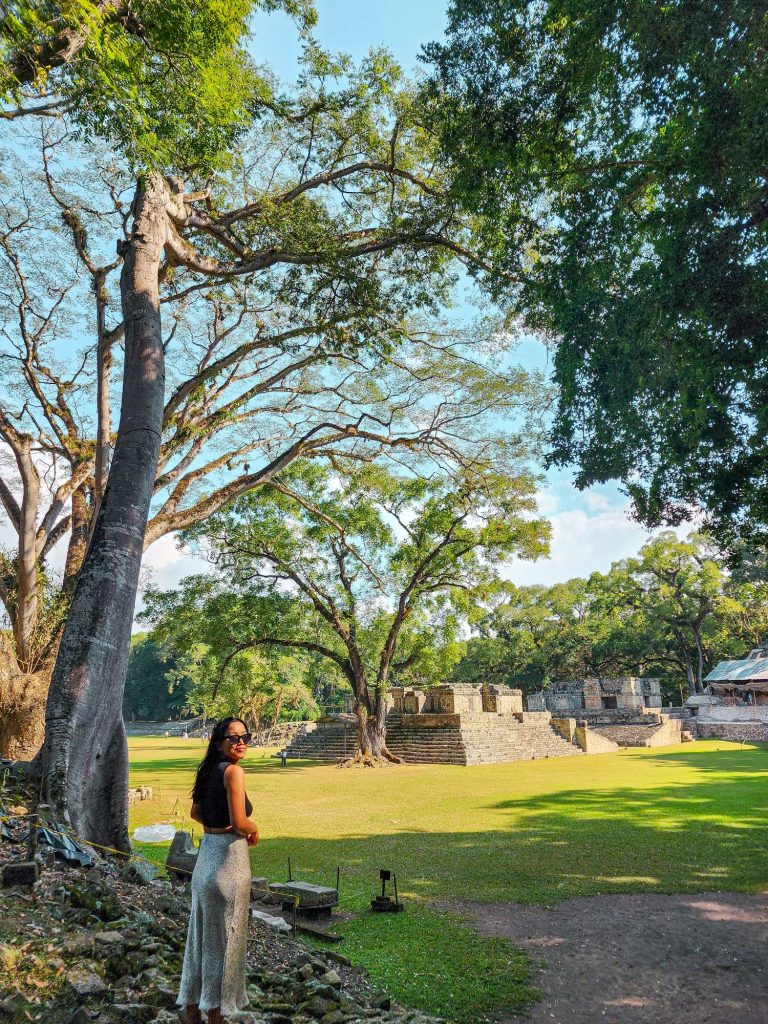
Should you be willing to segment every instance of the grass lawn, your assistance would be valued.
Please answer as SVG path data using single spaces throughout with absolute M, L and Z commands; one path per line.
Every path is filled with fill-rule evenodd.
M 283 881 L 290 855 L 295 877 L 332 885 L 340 865 L 342 908 L 362 912 L 377 889 L 379 867 L 394 869 L 407 914 L 384 918 L 361 913 L 342 927 L 344 951 L 403 1002 L 462 1021 L 476 1021 L 531 1000 L 525 958 L 503 940 L 479 940 L 458 918 L 429 909 L 429 901 L 452 897 L 549 903 L 577 895 L 639 891 L 760 890 L 768 880 L 768 747 L 704 741 L 679 747 L 624 751 L 610 754 L 471 767 L 413 765 L 379 770 L 343 770 L 308 762 L 289 763 L 285 770 L 264 752 L 252 751 L 244 767 L 262 841 L 252 853 L 254 873 Z M 135 738 L 130 741 L 132 783 L 153 785 L 155 799 L 132 808 L 131 827 L 170 819 L 188 830 L 189 789 L 205 745 L 199 740 Z M 151 858 L 164 861 L 165 847 L 136 845 Z

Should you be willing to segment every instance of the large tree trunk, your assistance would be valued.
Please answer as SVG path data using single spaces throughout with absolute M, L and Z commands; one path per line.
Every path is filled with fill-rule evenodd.
M 46 709 L 46 735 L 40 764 L 45 800 L 53 806 L 58 817 L 69 822 L 75 833 L 93 842 L 128 851 L 127 814 L 128 757 L 121 709 L 131 630 L 147 519 L 154 485 L 161 435 L 164 399 L 164 365 L 159 298 L 158 271 L 168 231 L 166 186 L 160 175 L 152 174 L 139 184 L 135 198 L 133 232 L 126 249 L 120 284 L 125 328 L 125 359 L 120 420 L 111 468 L 91 540 L 79 577 L 58 653 Z
M 368 696 L 367 689 L 355 687 L 357 699 L 354 708 L 358 726 L 357 747 L 354 757 L 343 763 L 347 766 L 362 765 L 368 767 L 403 763 L 403 759 L 389 751 L 386 742 L 386 702 L 378 689 L 372 702 Z

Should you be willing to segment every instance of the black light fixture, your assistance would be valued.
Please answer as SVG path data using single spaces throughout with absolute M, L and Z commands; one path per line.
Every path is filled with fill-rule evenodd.
M 380 869 L 379 876 L 382 884 L 381 893 L 371 900 L 371 909 L 375 912 L 385 912 L 396 913 L 404 910 L 403 904 L 399 901 L 396 875 L 388 869 Z M 394 891 L 394 899 L 386 894 L 386 886 L 389 881 L 393 881 Z

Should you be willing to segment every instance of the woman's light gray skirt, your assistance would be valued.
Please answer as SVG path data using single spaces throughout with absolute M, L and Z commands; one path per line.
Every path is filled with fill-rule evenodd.
M 243 836 L 228 834 L 203 834 L 191 882 L 192 904 L 178 1002 L 180 1006 L 197 1005 L 204 1011 L 219 1007 L 224 1015 L 234 1013 L 247 1005 L 245 973 L 250 897 L 251 874 L 247 841 Z

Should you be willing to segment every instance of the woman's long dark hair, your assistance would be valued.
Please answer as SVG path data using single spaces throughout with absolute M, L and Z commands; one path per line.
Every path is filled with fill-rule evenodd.
M 222 758 L 221 752 L 218 748 L 218 744 L 222 743 L 228 731 L 230 725 L 234 722 L 239 722 L 247 732 L 248 727 L 244 721 L 238 717 L 232 716 L 220 720 L 213 728 L 206 753 L 197 770 L 195 781 L 192 792 L 192 798 L 195 803 L 201 803 L 206 790 L 206 785 L 212 771 Z

